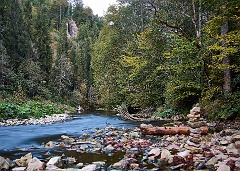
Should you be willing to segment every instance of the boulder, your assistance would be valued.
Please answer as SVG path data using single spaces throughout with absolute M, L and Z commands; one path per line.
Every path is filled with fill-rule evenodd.
M 191 151 L 190 150 L 187 150 L 177 153 L 177 155 L 182 157 L 183 158 L 184 158 L 190 155 L 191 153 Z
M 198 128 L 204 125 L 203 124 L 202 122 L 188 122 L 188 125 L 192 128 Z
M 227 140 L 224 140 L 220 141 L 220 144 L 225 146 L 226 144 L 227 146 L 229 142 Z
M 236 141 L 240 141 L 240 133 L 238 133 L 238 134 L 233 136 L 233 140 Z
M 47 166 L 45 170 L 50 171 L 54 171 L 60 169 L 58 167 L 53 165 L 48 165 L 50 166 Z
M 26 154 L 26 155 L 21 157 L 20 159 L 16 159 L 15 162 L 17 166 L 22 167 L 26 167 L 29 162 L 32 158 L 32 154 L 30 153 Z
M 16 167 L 11 170 L 13 171 L 25 171 L 26 169 L 26 167 Z
M 76 159 L 73 157 L 67 157 L 67 162 L 70 163 L 76 163 Z
M 195 115 L 200 114 L 200 107 L 198 106 L 193 107 L 190 111 L 190 114 Z
M 218 171 L 231 171 L 231 169 L 228 165 L 224 164 L 222 164 L 222 166 L 221 164 L 217 170 Z
M 212 157 L 210 160 L 209 159 L 205 165 L 207 166 L 211 166 L 215 165 L 218 161 L 218 158 L 216 157 Z
M 239 140 L 235 142 L 235 144 L 237 148 L 240 148 L 240 141 Z
M 39 160 L 39 159 L 35 157 L 33 158 L 29 161 L 27 168 L 27 171 L 35 171 L 44 170 L 44 163 Z
M 184 147 L 188 150 L 190 150 L 194 153 L 201 153 L 202 152 L 202 148 L 198 148 L 193 146 L 190 146 L 187 144 L 186 143 Z
M 154 156 L 155 157 L 159 156 L 161 152 L 159 148 L 154 148 L 147 154 L 150 156 Z
M 13 167 L 13 164 L 10 159 L 2 157 L 1 155 L 0 158 L 0 170 L 3 169 L 7 169 L 7 170 L 11 167 Z
M 49 142 L 45 144 L 45 148 L 49 148 L 57 146 L 56 145 L 56 143 L 55 142 L 49 141 Z
M 228 154 L 239 154 L 240 153 L 239 149 L 237 149 L 234 143 L 232 143 L 228 145 L 226 149 Z
M 51 166 L 55 166 L 60 168 L 61 166 L 62 168 L 62 164 L 61 157 L 59 156 L 55 156 L 57 157 L 53 157 L 48 161 L 47 166 L 47 167 Z
M 199 147 L 200 145 L 195 143 L 188 140 L 187 143 L 189 146 Z
M 173 156 L 171 154 L 169 150 L 165 149 L 163 149 L 161 153 L 161 159 L 165 161 L 168 161 L 170 164 L 173 160 Z

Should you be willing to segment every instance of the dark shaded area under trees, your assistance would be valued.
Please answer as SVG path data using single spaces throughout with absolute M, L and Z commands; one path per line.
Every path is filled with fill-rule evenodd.
M 153 107 L 157 110 L 155 114 L 166 116 L 185 113 L 196 103 L 200 103 L 205 114 L 212 119 L 226 119 L 234 116 L 239 116 L 240 110 L 240 74 L 239 70 L 240 64 L 240 2 L 236 0 L 197 1 L 183 0 L 117 0 L 118 4 L 110 6 L 103 17 L 95 16 L 89 7 L 85 7 L 81 0 L 3 0 L 0 6 L 0 100 L 12 103 L 25 103 L 30 100 L 37 101 L 50 101 L 75 106 L 80 105 L 87 109 L 94 109 L 99 108 L 112 109 L 120 105 L 123 109 L 136 110 L 134 109 Z

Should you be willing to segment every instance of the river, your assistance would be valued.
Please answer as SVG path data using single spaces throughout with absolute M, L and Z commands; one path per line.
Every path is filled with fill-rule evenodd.
M 81 114 L 75 114 L 71 116 L 71 119 L 64 122 L 59 122 L 47 125 L 24 125 L 18 126 L 0 127 L 0 156 L 7 157 L 13 160 L 19 158 L 29 152 L 31 152 L 34 156 L 42 159 L 47 156 L 62 155 L 66 155 L 73 156 L 77 155 L 76 152 L 72 152 L 70 151 L 66 152 L 65 149 L 57 148 L 44 148 L 43 143 L 51 141 L 56 141 L 60 140 L 61 135 L 66 135 L 71 137 L 75 137 L 80 136 L 85 133 L 90 134 L 95 131 L 95 128 L 104 128 L 107 126 L 111 126 L 119 128 L 129 128 L 139 126 L 142 122 L 137 122 L 121 120 L 119 117 L 108 112 L 102 112 L 98 111 L 98 112 L 85 113 Z M 86 160 L 90 160 L 94 156 L 88 156 L 92 154 L 83 154 L 82 153 L 83 158 L 85 156 Z M 99 159 L 105 159 L 109 156 L 98 155 Z M 123 156 L 120 155 L 116 157 L 117 153 L 115 155 L 116 161 Z M 157 125 L 162 124 L 156 122 Z M 95 154 L 94 157 L 97 157 Z

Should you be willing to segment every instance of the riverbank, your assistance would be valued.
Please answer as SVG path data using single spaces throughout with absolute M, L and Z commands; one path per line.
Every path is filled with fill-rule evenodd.
M 1 158 L 1 161 L 6 161 L 10 164 L 7 166 L 14 169 L 11 170 L 33 170 L 37 168 L 41 170 L 57 170 L 86 171 L 107 170 L 111 171 L 122 170 L 139 170 L 143 171 L 152 170 L 180 170 L 231 171 L 240 171 L 240 141 L 239 120 L 234 120 L 236 121 L 225 123 L 219 123 L 219 126 L 223 125 L 222 130 L 218 132 L 209 133 L 201 136 L 195 139 L 195 143 L 191 142 L 192 136 L 190 135 L 165 135 L 161 136 L 157 135 L 144 135 L 141 131 L 140 127 L 130 128 L 118 128 L 110 126 L 102 129 L 96 127 L 94 132 L 87 134 L 83 134 L 79 137 L 71 137 L 64 135 L 61 136 L 61 140 L 45 142 L 42 146 L 51 152 L 51 150 L 55 150 L 58 148 L 65 149 L 63 154 L 59 156 L 46 155 L 45 158 L 38 158 L 29 153 L 16 160 L 10 162 L 10 161 L 5 158 Z M 92 154 L 92 158 L 91 162 L 82 158 L 85 153 Z M 107 155 L 109 160 L 96 158 L 93 156 L 102 154 Z M 111 162 L 114 155 L 119 153 L 122 154 L 118 161 Z M 74 156 L 65 155 L 67 152 L 71 152 Z M 179 125 L 172 125 L 176 127 Z
M 69 114 L 52 114 L 54 115 L 38 118 L 40 119 L 35 119 L 31 118 L 27 119 L 11 119 L 3 120 L 0 122 L 0 126 L 9 126 L 24 125 L 28 125 L 45 124 L 51 124 L 55 122 L 59 122 L 66 121 L 66 120 L 71 118 Z

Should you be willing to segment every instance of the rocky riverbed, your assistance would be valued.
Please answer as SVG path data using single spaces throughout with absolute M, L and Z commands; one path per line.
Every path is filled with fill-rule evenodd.
M 213 171 L 211 170 L 224 171 L 240 171 L 240 141 L 239 120 L 235 120 L 234 122 L 225 123 L 220 132 L 209 133 L 195 138 L 195 142 L 192 142 L 192 135 L 146 135 L 142 134 L 140 127 L 132 128 L 123 128 L 107 127 L 103 129 L 95 128 L 94 132 L 90 134 L 84 134 L 80 137 L 71 137 L 64 135 L 61 136 L 61 141 L 51 141 L 43 144 L 44 148 L 54 149 L 57 148 L 63 148 L 67 151 L 73 151 L 77 153 L 79 157 L 70 157 L 63 154 L 59 156 L 52 156 L 48 158 L 39 159 L 29 153 L 16 160 L 12 161 L 6 158 L 0 157 L 0 168 L 3 170 L 13 170 L 17 171 L 22 170 L 61 170 L 83 171 L 110 170 L 114 171 L 119 170 L 199 170 Z M 80 156 L 85 153 L 98 154 L 106 154 L 110 157 L 117 153 L 122 153 L 122 158 L 118 161 L 113 163 L 103 160 L 104 161 L 99 160 L 88 163 L 82 161 Z M 172 125 L 177 127 L 180 124 L 176 125 Z
M 66 114 L 52 114 L 54 115 L 38 118 L 40 119 L 32 119 L 34 118 L 26 119 L 12 119 L 4 120 L 0 121 L 0 126 L 6 126 L 23 125 L 28 125 L 45 124 L 51 124 L 55 122 L 59 122 L 64 121 L 68 119 L 70 119 L 70 115 Z

